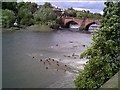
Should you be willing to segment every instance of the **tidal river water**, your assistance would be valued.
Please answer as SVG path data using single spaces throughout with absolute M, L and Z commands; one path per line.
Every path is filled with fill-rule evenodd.
M 92 40 L 91 39 L 91 34 L 87 34 L 78 32 L 72 32 L 68 30 L 59 30 L 61 31 L 47 32 L 40 32 L 24 31 L 8 32 L 4 32 L 2 35 L 2 88 L 69 88 L 74 88 L 75 86 L 73 81 L 78 74 L 79 73 L 72 72 L 75 70 L 73 69 L 78 70 L 78 71 L 83 69 L 83 64 L 88 60 L 79 59 L 80 54 L 89 47 Z M 55 66 L 51 67 L 51 63 L 48 67 L 45 62 L 46 58 L 52 58 L 60 63 L 64 65 L 66 65 L 72 68 L 72 70 L 65 71 L 63 68 L 59 68 L 59 66 Z M 42 61 L 39 60 L 43 59 L 42 60 Z

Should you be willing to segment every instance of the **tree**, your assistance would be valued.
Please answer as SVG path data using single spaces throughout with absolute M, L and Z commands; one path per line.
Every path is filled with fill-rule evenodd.
M 18 11 L 21 7 L 25 6 L 25 2 L 20 2 L 18 4 L 17 2 L 17 7 Z
M 28 7 L 28 8 L 32 13 L 32 14 L 36 12 L 37 10 L 37 4 L 35 3 L 30 3 Z
M 69 10 L 74 10 L 72 7 L 70 8 L 67 9 Z
M 34 18 L 36 21 L 36 23 L 45 23 L 51 21 L 55 21 L 57 18 L 57 16 L 51 8 L 47 8 L 41 7 L 43 8 L 39 8 L 37 12 L 34 14 Z
M 86 14 L 81 11 L 78 12 L 77 10 L 76 17 L 83 18 L 85 18 L 85 15 L 83 14 Z
M 2 25 L 2 2 L 0 0 L 0 28 Z
M 70 17 L 76 17 L 76 11 L 73 9 L 71 8 L 67 8 L 69 9 L 64 11 L 64 15 Z
M 57 21 L 57 16 L 54 12 L 52 8 L 48 8 L 42 7 L 41 8 L 40 7 L 36 13 L 34 13 L 34 18 L 36 22 L 36 24 L 42 24 L 47 25 L 51 28 L 57 29 L 59 26 L 58 22 Z
M 85 51 L 81 54 L 81 58 L 89 57 L 90 58 L 86 65 L 85 65 L 84 69 L 79 75 L 76 79 L 75 82 L 75 86 L 76 84 L 77 88 L 91 88 L 95 89 L 100 87 L 102 85 L 116 73 L 120 70 L 120 54 L 119 56 L 120 48 L 120 12 L 120 0 L 119 2 L 115 2 L 116 1 L 112 2 L 105 2 L 106 8 L 105 6 L 104 12 L 101 29 L 95 32 L 95 34 L 93 36 L 93 41 L 92 46 Z
M 102 15 L 98 13 L 92 13 L 89 11 L 81 10 L 83 11 L 77 11 L 76 16 L 76 17 L 85 18 L 102 18 Z
M 17 12 L 17 2 L 2 2 L 2 9 L 5 9 L 3 10 L 8 9 L 14 11 L 15 15 Z
M 33 25 L 35 22 L 33 16 L 34 12 L 35 13 L 37 9 L 37 4 L 29 2 L 24 3 L 26 2 L 21 2 L 19 3 L 18 3 L 17 7 L 18 11 L 17 18 L 18 23 L 24 25 L 28 25 L 26 26 Z
M 95 18 L 102 18 L 102 15 L 98 13 L 94 13 Z
M 52 3 L 46 2 L 45 2 L 43 6 L 45 8 L 52 8 L 54 7 L 50 4 Z
M 15 21 L 16 17 L 15 18 L 15 13 L 13 11 L 6 9 L 4 10 L 2 10 L 2 27 L 6 27 L 7 28 L 12 27 Z

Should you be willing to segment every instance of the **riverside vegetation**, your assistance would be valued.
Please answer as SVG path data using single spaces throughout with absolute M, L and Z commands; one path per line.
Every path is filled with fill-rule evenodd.
M 89 11 L 84 11 L 86 10 L 81 11 L 77 11 L 72 8 L 73 7 L 66 9 L 68 10 L 65 10 L 63 14 L 62 12 L 59 18 L 58 15 L 53 11 L 56 10 L 61 10 L 58 8 L 53 7 L 50 3 L 47 2 L 43 5 L 37 5 L 36 3 L 26 2 L 18 2 L 20 3 L 14 2 L 2 2 L 2 9 L 0 11 L 2 11 L 2 27 L 5 28 L 9 28 L 13 27 L 15 22 L 21 27 L 25 27 L 32 26 L 32 28 L 35 27 L 35 28 L 39 27 L 44 26 L 44 30 L 40 29 L 37 30 L 40 31 L 44 31 L 48 30 L 46 31 L 53 29 L 59 29 L 57 28 L 62 27 L 63 23 L 61 21 L 60 17 L 63 16 L 71 17 L 88 18 L 102 18 L 102 16 L 100 14 L 96 13 L 92 13 Z
M 115 74 L 120 70 L 120 54 L 119 56 L 120 50 L 120 12 L 120 1 L 117 1 L 113 2 L 105 2 L 106 7 L 104 8 L 104 12 L 103 17 L 101 29 L 95 32 L 95 34 L 93 36 L 93 41 L 92 46 L 85 51 L 81 54 L 81 58 L 88 57 L 90 58 L 88 62 L 85 66 L 83 71 L 81 72 L 80 73 L 78 77 L 76 78 L 75 83 L 76 87 L 79 89 L 83 88 L 96 90 L 98 88 L 102 85 Z
M 120 47 L 120 12 L 120 2 L 114 2 L 107 2 L 105 3 L 106 7 L 105 6 L 103 18 L 101 16 L 100 14 L 95 14 L 91 13 L 88 11 L 77 11 L 72 8 L 70 8 L 67 10 L 65 10 L 64 14 L 61 15 L 64 16 L 76 17 L 85 18 L 102 18 L 102 23 L 101 30 L 96 31 L 93 36 L 93 43 L 91 47 L 86 50 L 82 55 L 81 53 L 81 58 L 87 57 L 91 58 L 90 59 L 87 64 L 86 64 L 84 69 L 75 80 L 75 84 L 78 89 L 82 88 L 93 89 L 99 88 L 102 85 L 109 79 L 117 72 L 120 70 L 120 61 L 119 57 Z M 49 30 L 48 28 L 57 28 L 63 24 L 58 20 L 57 19 L 57 15 L 54 13 L 53 8 L 54 8 L 50 3 L 46 3 L 42 6 L 37 5 L 36 3 L 24 2 L 18 2 L 20 3 L 14 2 L 3 2 L 2 4 L 2 8 L 0 11 L 2 11 L 2 27 L 5 28 L 10 28 L 14 26 L 14 22 L 16 22 L 20 25 L 23 25 L 33 27 L 38 27 L 36 28 L 37 30 L 39 26 L 43 28 L 44 28 L 45 25 L 47 28 L 47 30 Z M 84 29 L 84 27 L 80 28 L 83 29 Z

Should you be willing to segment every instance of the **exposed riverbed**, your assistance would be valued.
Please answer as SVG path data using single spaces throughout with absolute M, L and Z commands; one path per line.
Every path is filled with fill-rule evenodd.
M 69 88 L 74 88 L 75 86 L 73 82 L 79 71 L 83 70 L 83 65 L 88 60 L 80 60 L 80 54 L 90 46 L 91 40 L 91 34 L 87 34 L 78 32 L 72 32 L 68 30 L 60 30 L 62 31 L 46 32 L 37 32 L 27 31 L 7 32 L 3 33 L 2 46 L 3 44 L 3 58 L 2 62 L 3 68 L 3 88 Z

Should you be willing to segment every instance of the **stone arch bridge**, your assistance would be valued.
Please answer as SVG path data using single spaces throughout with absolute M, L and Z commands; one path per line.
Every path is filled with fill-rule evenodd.
M 84 26 L 86 31 L 87 29 L 88 31 L 89 26 L 93 24 L 97 24 L 100 25 L 101 24 L 100 20 L 101 22 L 101 19 L 91 18 L 82 19 L 82 18 L 68 17 L 62 17 L 62 21 L 64 25 L 64 27 L 70 27 L 68 26 L 72 23 L 78 24 L 80 26 Z

